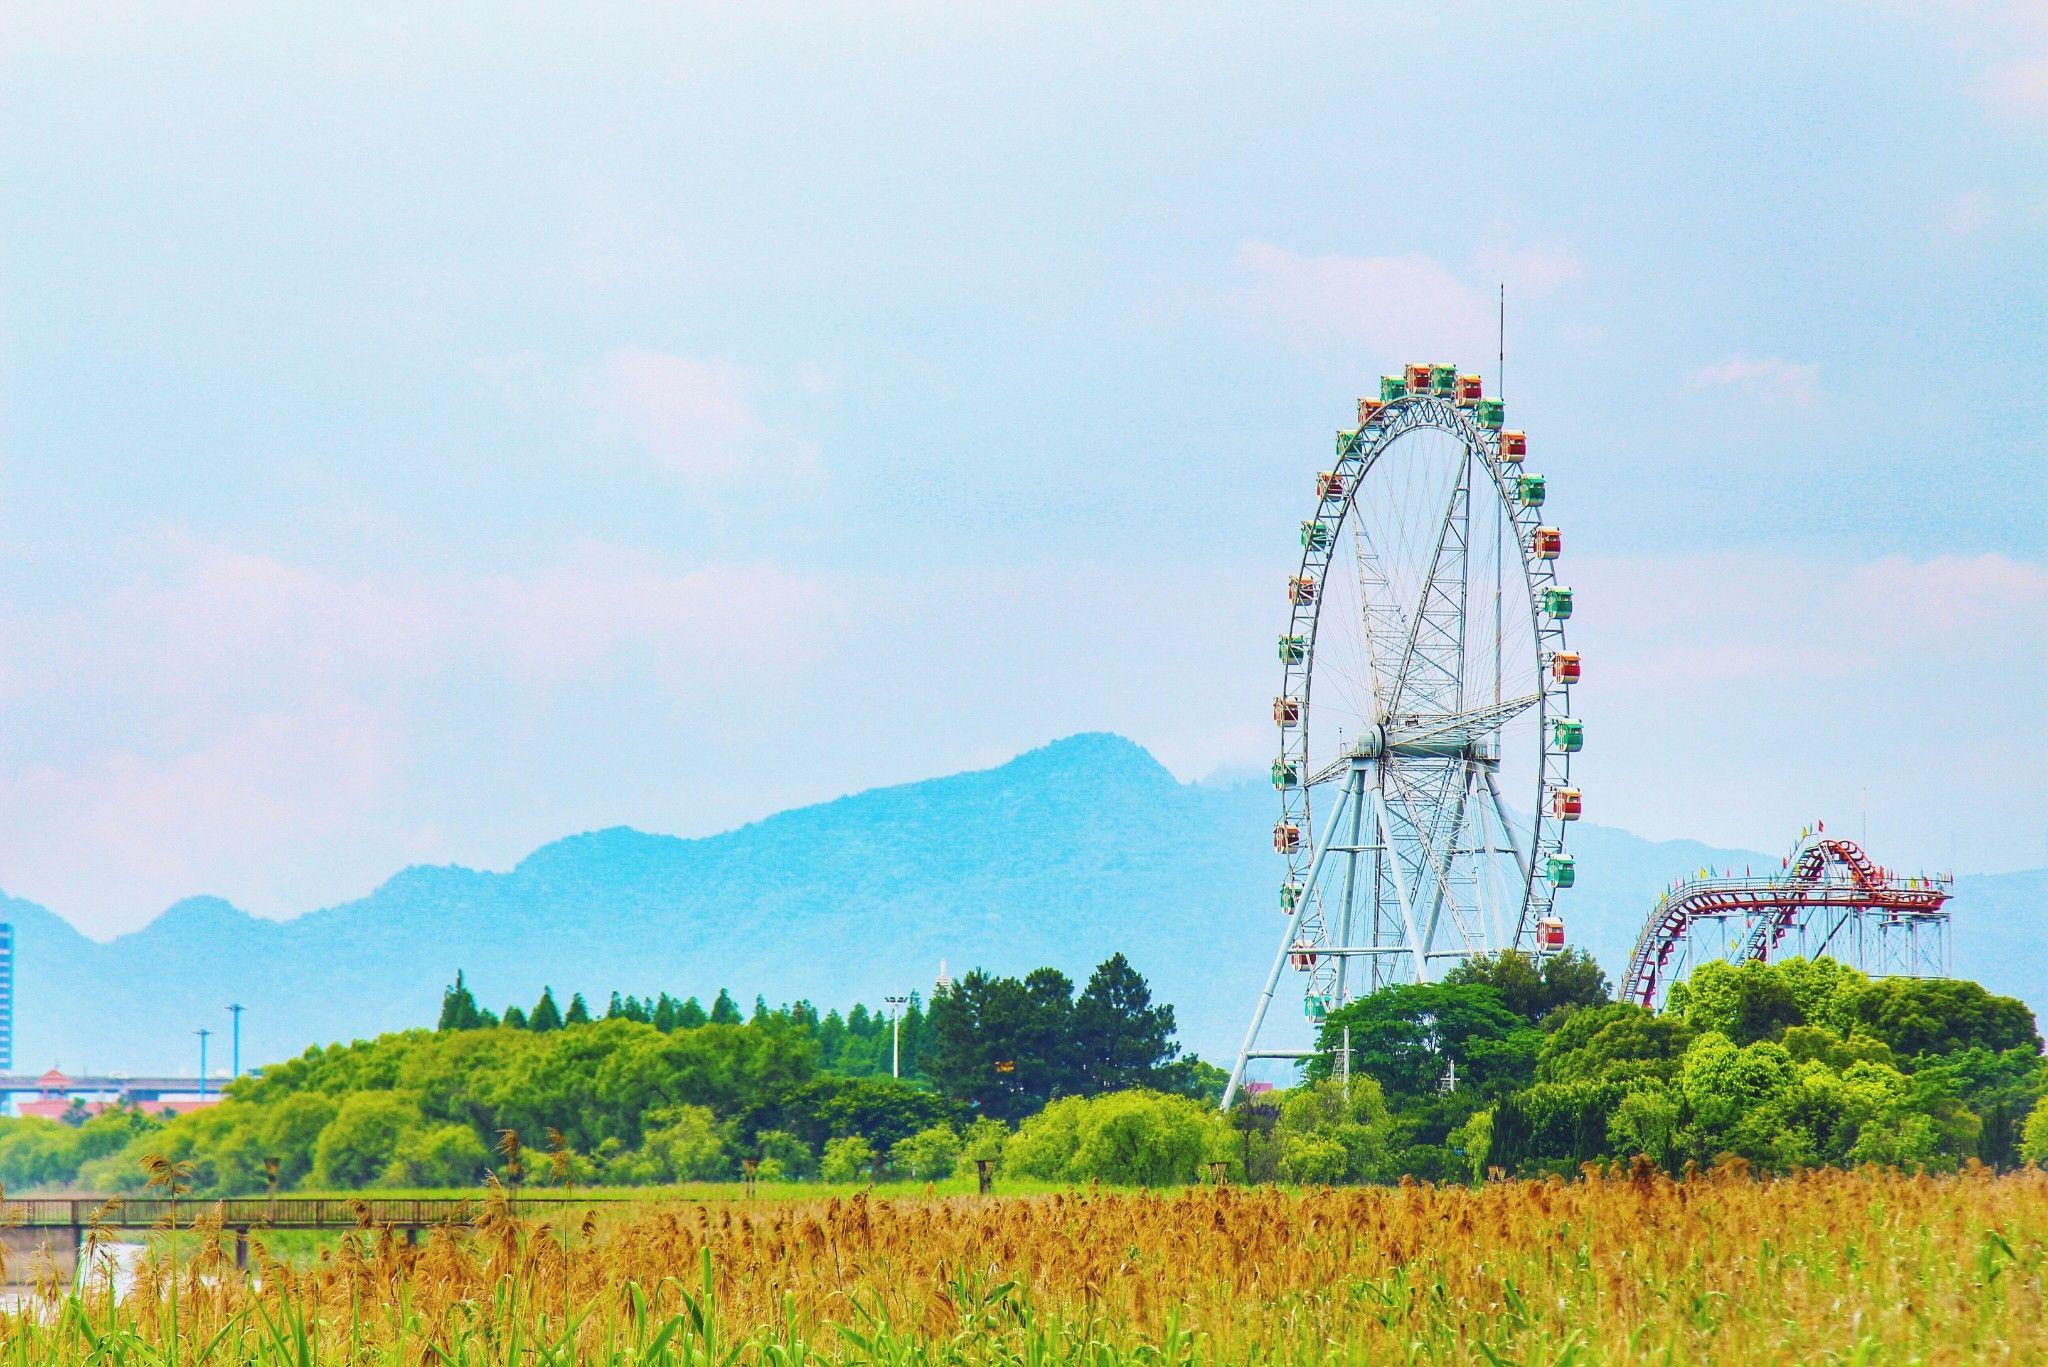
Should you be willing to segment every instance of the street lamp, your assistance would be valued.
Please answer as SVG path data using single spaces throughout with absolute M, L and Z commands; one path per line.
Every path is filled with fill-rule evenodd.
M 199 1086 L 199 1096 L 203 1099 L 207 1094 L 207 1041 L 213 1031 L 203 1028 L 196 1031 L 200 1045 Z
M 242 1013 L 245 1008 L 239 1004 L 231 1004 L 226 1008 L 232 1019 L 232 1055 L 231 1060 L 232 1080 L 238 1080 L 241 1074 L 240 1067 L 240 1022 Z
M 885 1001 L 892 1007 L 892 1078 L 900 1078 L 900 1010 L 909 1000 L 907 996 L 894 995 L 885 997 Z

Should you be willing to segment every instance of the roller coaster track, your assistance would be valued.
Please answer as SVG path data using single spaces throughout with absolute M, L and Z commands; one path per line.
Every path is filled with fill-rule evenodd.
M 1741 918 L 1746 924 L 1739 949 L 1726 957 L 1736 961 L 1769 961 L 1789 931 L 1811 918 L 1820 934 L 1811 952 L 1827 953 L 1842 930 L 1858 917 L 1879 914 L 1892 922 L 1941 917 L 1949 896 L 1945 879 L 1895 877 L 1871 860 L 1854 841 L 1815 837 L 1801 846 L 1782 873 L 1773 877 L 1702 877 L 1682 881 L 1654 907 L 1637 940 L 1623 982 L 1622 999 L 1651 1007 L 1669 985 L 1665 972 L 1697 923 Z

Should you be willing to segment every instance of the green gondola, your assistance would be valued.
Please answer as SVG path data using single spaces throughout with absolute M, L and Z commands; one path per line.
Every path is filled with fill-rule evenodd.
M 1273 786 L 1280 789 L 1292 788 L 1298 784 L 1299 770 L 1291 760 L 1284 758 L 1274 760 L 1271 769 L 1271 775 Z
M 1325 997 L 1320 994 L 1306 994 L 1304 1001 L 1304 1014 L 1311 1022 L 1320 1022 L 1326 1019 L 1328 1012 L 1328 1003 Z
M 1292 912 L 1299 906 L 1303 891 L 1303 886 L 1296 882 L 1290 882 L 1282 885 L 1280 892 L 1281 905 L 1284 911 Z
M 1478 422 L 1484 427 L 1498 431 L 1504 424 L 1504 402 L 1497 398 L 1482 398 L 1476 406 L 1475 414 Z
M 1566 620 L 1572 615 L 1573 603 L 1572 589 L 1563 587 L 1550 587 L 1543 592 L 1542 603 L 1544 612 L 1555 620 Z
M 1522 506 L 1532 508 L 1542 506 L 1545 501 L 1546 491 L 1546 484 L 1544 476 L 1537 474 L 1525 474 L 1519 477 L 1517 484 L 1517 497 Z
M 1301 541 L 1304 548 L 1313 551 L 1322 551 L 1330 545 L 1332 535 L 1331 528 L 1325 523 L 1315 520 L 1309 520 L 1301 523 Z
M 1380 382 L 1381 386 L 1380 397 L 1382 403 L 1389 403 L 1407 396 L 1406 382 L 1404 376 L 1382 376 Z
M 1457 391 L 1457 370 L 1455 365 L 1432 365 L 1431 370 L 1431 390 L 1434 395 L 1454 398 Z
M 1357 446 L 1360 431 L 1356 429 L 1337 431 L 1335 439 L 1335 453 L 1339 459 L 1351 453 Z
M 1278 639 L 1278 657 L 1283 663 L 1292 664 L 1302 663 L 1308 656 L 1308 647 L 1306 637 L 1298 635 L 1281 635 Z
M 1552 737 L 1555 748 L 1562 752 L 1571 753 L 1579 752 L 1583 746 L 1584 727 L 1581 720 L 1573 718 L 1557 718 L 1552 721 Z
M 1546 877 L 1553 887 L 1561 889 L 1572 887 L 1575 881 L 1575 861 L 1571 855 L 1561 853 L 1549 856 L 1546 867 Z

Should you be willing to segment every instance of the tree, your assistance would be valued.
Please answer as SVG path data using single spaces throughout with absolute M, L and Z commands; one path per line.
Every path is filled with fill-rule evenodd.
M 1397 985 L 1383 988 L 1329 1013 L 1321 1028 L 1319 1056 L 1308 1065 L 1310 1079 L 1329 1077 L 1333 1052 L 1341 1047 L 1344 1029 L 1349 1028 L 1353 1072 L 1362 1071 L 1377 1079 L 1389 1097 L 1417 1097 L 1437 1089 L 1455 1060 L 1461 1086 L 1489 1096 L 1528 1081 L 1543 1037 L 1520 1016 L 1507 1009 L 1497 988 L 1481 983 Z
M 1607 976 L 1592 956 L 1579 948 L 1540 957 L 1510 949 L 1494 954 L 1464 959 L 1442 977 L 1445 984 L 1485 984 L 1500 991 L 1504 1006 L 1532 1024 L 1540 1024 L 1557 1012 L 1604 1005 L 1612 998 Z
M 905 1176 L 920 1180 L 934 1180 L 951 1175 L 960 1158 L 962 1144 L 959 1136 L 951 1125 L 943 1122 L 926 1128 L 891 1145 L 889 1151 L 891 1163 Z
M 2022 1161 L 2048 1167 L 2048 1099 L 2036 1104 L 2022 1128 L 2020 1154 Z
M 551 987 L 544 987 L 543 994 L 528 1019 L 528 1029 L 536 1033 L 544 1033 L 560 1029 L 563 1024 L 562 1015 L 552 995 Z
M 1085 1088 L 1075 1044 L 1073 987 L 1071 981 L 1056 970 L 1041 967 L 1022 979 L 995 977 L 977 969 L 934 999 L 926 1020 L 929 1042 L 920 1061 L 924 1072 L 945 1094 L 997 1118 L 1012 1122 L 1042 1107 L 1048 1100 Z
M 1175 1024 L 1172 1006 L 1154 1006 L 1147 981 L 1135 971 L 1121 952 L 1098 965 L 1073 1009 L 1072 1026 L 1074 1049 L 1083 1087 L 1096 1092 L 1160 1086 L 1163 1070 L 1180 1051 L 1173 1039 Z
M 524 1030 L 529 1028 L 527 1016 L 523 1010 L 515 1004 L 507 1007 L 502 1020 L 503 1025 L 509 1028 Z
M 1143 1185 L 1163 1185 L 1196 1180 L 1204 1161 L 1227 1159 L 1233 1144 L 1221 1114 L 1190 1099 L 1153 1092 L 1128 1091 L 1059 1099 L 1023 1123 L 1004 1147 L 1004 1169 L 1009 1174 L 1053 1180 L 1090 1180 Z
M 694 1029 L 710 1022 L 710 1017 L 694 995 L 674 1007 L 672 1028 Z M 736 1009 L 728 1014 L 735 1016 Z M 730 1020 L 722 1023 L 738 1023 Z M 721 990 L 721 998 L 725 995 Z
M 320 1185 L 335 1188 L 354 1188 L 374 1183 L 390 1164 L 402 1138 L 420 1125 L 419 1106 L 409 1097 L 386 1091 L 362 1091 L 345 1097 L 333 1119 L 322 1131 L 315 1147 L 313 1177 Z
M 582 1025 L 591 1023 L 592 1017 L 587 1004 L 582 994 L 578 992 L 573 995 L 569 1008 L 564 1018 L 564 1025 Z
M 1973 980 L 1894 978 L 1867 983 L 1853 998 L 1849 1010 L 1858 1025 L 1902 1055 L 1944 1054 L 1975 1047 L 1996 1053 L 2018 1048 L 2041 1049 L 2033 1014 L 2021 1000 L 1993 995 Z
M 727 991 L 721 988 L 708 1016 L 709 1024 L 736 1025 L 743 1023 L 743 1017 L 739 1009 Z
M 437 1031 L 467 1030 L 480 1028 L 483 1024 L 483 1016 L 473 995 L 465 984 L 463 971 L 458 970 L 454 984 L 445 990 Z
M 821 1176 L 825 1181 L 841 1183 L 863 1181 L 871 1176 L 874 1165 L 875 1154 L 873 1148 L 865 1138 L 850 1135 L 830 1140 L 825 1147 L 820 1167 Z
M 405 1134 L 396 1145 L 394 1166 L 398 1185 L 432 1187 L 454 1187 L 474 1185 L 489 1166 L 489 1152 L 474 1131 L 463 1125 L 441 1124 Z
M 723 1134 L 712 1111 L 698 1104 L 659 1108 L 648 1115 L 644 1150 L 658 1162 L 662 1174 L 670 1179 L 689 1181 L 716 1180 L 729 1176 L 731 1166 Z
M 295 1185 L 313 1170 L 315 1150 L 322 1133 L 338 1112 L 338 1104 L 330 1097 L 320 1092 L 299 1092 L 284 1096 L 266 1107 L 261 1130 L 266 1156 L 279 1158 L 279 1181 L 285 1186 Z

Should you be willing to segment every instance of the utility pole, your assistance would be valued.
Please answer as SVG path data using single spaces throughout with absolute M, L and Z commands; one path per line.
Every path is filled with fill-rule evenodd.
M 1350 1027 L 1347 1023 L 1342 1030 L 1341 1077 L 1342 1102 L 1348 1107 L 1351 1097 L 1351 1034 Z
M 885 998 L 886 1003 L 891 1006 L 892 1036 L 892 1078 L 900 1078 L 900 1017 L 901 1009 L 908 1001 L 907 996 L 892 995 Z
M 202 1028 L 195 1032 L 199 1038 L 200 1050 L 199 1081 L 199 1096 L 203 1099 L 207 1094 L 207 1040 L 213 1031 Z
M 240 1022 L 242 1013 L 245 1008 L 239 1004 L 231 1004 L 226 1008 L 232 1017 L 231 1080 L 238 1080 L 241 1075 L 240 1060 Z

